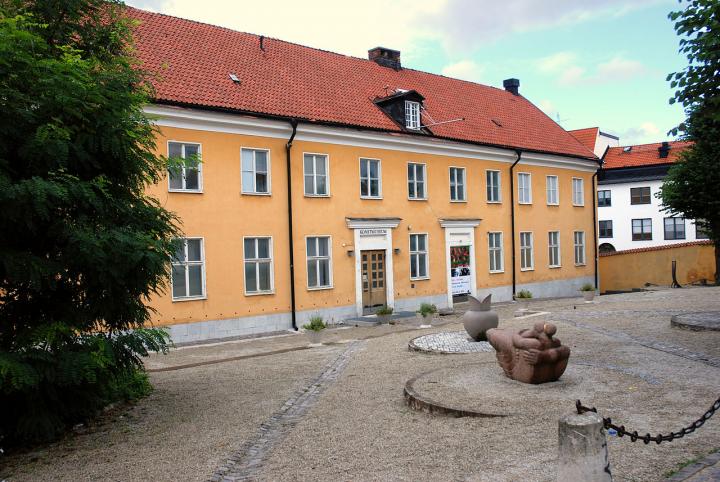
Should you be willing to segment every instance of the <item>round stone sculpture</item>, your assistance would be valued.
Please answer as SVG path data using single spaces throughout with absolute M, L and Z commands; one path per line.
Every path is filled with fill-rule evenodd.
M 489 295 L 481 302 L 476 298 L 472 296 L 468 296 L 470 307 L 463 316 L 463 320 L 464 328 L 472 339 L 476 341 L 487 341 L 486 333 L 489 329 L 498 327 L 499 319 L 497 313 L 491 310 L 491 295 Z

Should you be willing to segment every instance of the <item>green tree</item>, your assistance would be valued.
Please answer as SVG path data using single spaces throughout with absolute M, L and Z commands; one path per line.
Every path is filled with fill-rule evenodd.
M 5 443 L 30 442 L 51 438 L 114 400 L 142 395 L 150 389 L 140 358 L 150 351 L 166 351 L 170 341 L 166 331 L 144 328 L 150 317 L 147 297 L 164 289 L 177 230 L 175 217 L 144 192 L 147 185 L 158 182 L 166 172 L 166 160 L 153 154 L 155 131 L 142 109 L 150 94 L 145 75 L 132 60 L 131 22 L 123 17 L 123 5 L 102 0 L 0 0 L 0 261 L 0 437 Z
M 669 18 L 675 22 L 675 29 L 680 38 L 680 52 L 686 55 L 689 64 L 683 71 L 670 74 L 667 79 L 676 90 L 669 103 L 679 102 L 685 109 L 686 121 L 672 131 L 683 139 L 693 141 L 692 146 L 683 152 L 678 162 L 673 165 L 663 183 L 660 194 L 663 203 L 669 213 L 696 220 L 714 242 L 716 263 L 715 282 L 720 284 L 720 199 L 718 195 L 720 183 L 720 3 L 716 0 L 681 0 L 685 5 L 684 9 L 670 13 Z

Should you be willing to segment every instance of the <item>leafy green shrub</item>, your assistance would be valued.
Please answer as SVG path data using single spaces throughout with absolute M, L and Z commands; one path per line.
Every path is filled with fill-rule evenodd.
M 518 299 L 531 299 L 532 297 L 532 293 L 528 290 L 520 290 L 520 291 L 516 293 L 515 298 Z
M 437 313 L 437 308 L 434 304 L 426 303 L 422 303 L 418 312 L 420 314 L 424 317 Z
M 305 324 L 301 327 L 306 330 L 318 332 L 326 328 L 326 324 L 323 322 L 323 318 L 320 316 L 315 316 L 311 318 L 309 324 Z
M 387 306 L 389 305 L 384 305 L 384 306 L 377 310 L 376 314 L 380 316 L 383 316 L 392 315 L 393 311 L 394 311 L 393 307 Z
M 586 283 L 581 286 L 580 291 L 585 292 L 595 291 L 595 290 L 594 286 L 590 283 Z
M 58 323 L 44 332 L 45 341 L 15 352 L 0 352 L 0 404 L 4 408 L 0 412 L 0 438 L 9 445 L 37 443 L 55 439 L 71 426 L 94 415 L 110 402 L 135 400 L 146 395 L 152 390 L 140 358 L 148 355 L 149 351 L 166 352 L 170 346 L 168 332 L 160 329 L 141 329 L 116 335 L 100 334 L 74 334 Z
M 0 2 L 0 95 L 4 112 L 0 119 L 0 350 L 0 438 L 3 444 L 35 443 L 58 437 L 69 426 L 87 419 L 109 402 L 140 397 L 151 389 L 140 358 L 150 351 L 167 351 L 169 337 L 165 331 L 142 329 L 152 316 L 146 300 L 165 289 L 178 236 L 177 217 L 146 191 L 147 186 L 161 182 L 167 175 L 166 159 L 156 155 L 156 128 L 142 110 L 150 99 L 149 77 L 132 58 L 131 20 L 123 17 L 125 10 L 119 0 L 76 0 L 65 2 L 19 1 Z

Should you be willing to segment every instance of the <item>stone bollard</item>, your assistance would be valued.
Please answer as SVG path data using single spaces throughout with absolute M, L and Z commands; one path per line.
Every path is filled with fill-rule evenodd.
M 599 482 L 612 482 L 612 477 L 608 455 L 607 444 L 603 427 L 603 419 L 596 412 L 586 412 L 582 414 L 573 413 L 563 416 L 559 421 L 559 451 L 557 480 L 565 482 L 570 481 Z

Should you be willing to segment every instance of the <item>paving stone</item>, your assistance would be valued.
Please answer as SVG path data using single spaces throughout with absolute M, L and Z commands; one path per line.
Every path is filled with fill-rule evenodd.
M 412 339 L 409 343 L 409 349 L 417 351 L 451 354 L 491 352 L 495 352 L 490 344 L 484 341 L 478 342 L 471 339 L 465 331 L 459 331 L 457 332 L 443 332 L 425 335 Z

